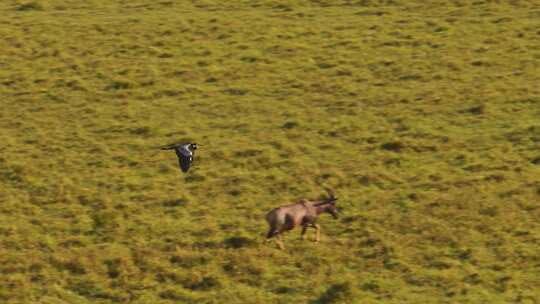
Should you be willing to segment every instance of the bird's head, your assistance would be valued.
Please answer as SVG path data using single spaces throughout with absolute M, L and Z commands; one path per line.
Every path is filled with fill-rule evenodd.
M 192 150 L 196 150 L 198 147 L 199 146 L 195 143 L 191 143 L 191 148 Z

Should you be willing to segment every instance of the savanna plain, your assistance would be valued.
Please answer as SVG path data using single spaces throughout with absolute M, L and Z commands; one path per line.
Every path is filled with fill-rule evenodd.
M 536 1 L 482 1 L 256 0 L 250 1 L 76 0 L 24 1 L 3 0 L 0 9 L 0 303 L 540 303 L 540 3 Z M 341 217 L 321 216 L 322 242 L 300 240 L 300 229 L 285 235 L 285 251 L 263 241 L 267 228 L 263 215 L 276 206 L 323 195 L 325 186 L 334 189 Z M 194 165 L 186 175 L 180 172 L 174 152 L 158 150 L 161 145 L 186 141 L 200 143 Z

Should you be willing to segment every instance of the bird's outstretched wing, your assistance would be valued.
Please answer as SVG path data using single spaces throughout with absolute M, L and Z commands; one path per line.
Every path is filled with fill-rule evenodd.
M 172 150 L 182 147 L 182 144 L 171 144 L 164 146 L 160 147 L 161 150 Z
M 191 150 L 194 144 L 187 144 L 183 143 L 185 144 L 171 144 L 164 146 L 163 146 L 159 149 L 164 150 L 174 150 L 178 158 L 179 162 L 180 169 L 184 172 L 188 171 L 193 161 L 193 158 L 194 154 Z
M 189 169 L 192 162 L 193 158 L 192 156 L 187 156 L 182 154 L 178 154 L 179 164 L 180 167 L 183 172 L 187 172 Z

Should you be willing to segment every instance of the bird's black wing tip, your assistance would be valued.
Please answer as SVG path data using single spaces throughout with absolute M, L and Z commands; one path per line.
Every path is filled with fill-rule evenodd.
M 172 143 L 174 144 L 170 144 L 163 146 L 160 147 L 161 150 L 170 150 L 178 148 L 183 144 L 176 143 Z

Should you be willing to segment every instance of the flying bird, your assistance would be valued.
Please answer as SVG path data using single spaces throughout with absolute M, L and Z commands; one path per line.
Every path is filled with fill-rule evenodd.
M 195 143 L 173 144 L 161 148 L 161 150 L 175 150 L 177 156 L 179 160 L 179 166 L 183 172 L 187 172 L 192 164 L 194 157 L 194 152 L 199 146 Z

